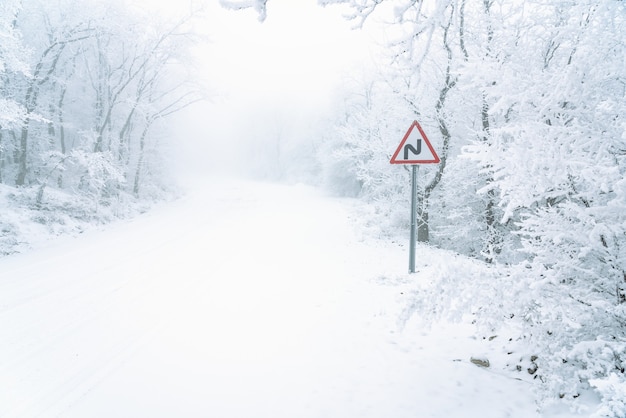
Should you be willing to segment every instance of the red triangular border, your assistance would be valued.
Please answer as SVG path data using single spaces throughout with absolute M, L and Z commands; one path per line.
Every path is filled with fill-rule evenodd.
M 419 123 L 415 120 L 407 131 L 404 137 L 396 150 L 393 155 L 390 161 L 391 164 L 435 164 L 440 163 L 440 159 L 424 132 Z M 434 157 L 434 160 L 397 160 L 397 158 L 409 137 L 411 133 L 414 128 L 417 128 L 420 134 L 426 145 L 431 152 Z

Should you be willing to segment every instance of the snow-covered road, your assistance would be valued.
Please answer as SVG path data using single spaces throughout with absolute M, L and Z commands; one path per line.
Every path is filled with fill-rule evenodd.
M 307 187 L 241 182 L 207 182 L 194 186 L 186 197 L 131 221 L 73 239 L 68 237 L 37 251 L 0 260 L 0 417 L 256 417 L 323 418 L 378 417 L 537 417 L 529 384 L 478 368 L 466 361 L 469 348 L 462 336 L 428 334 L 398 326 L 399 291 L 381 280 L 387 274 L 404 275 L 407 255 L 402 247 L 359 240 L 349 202 L 327 198 Z

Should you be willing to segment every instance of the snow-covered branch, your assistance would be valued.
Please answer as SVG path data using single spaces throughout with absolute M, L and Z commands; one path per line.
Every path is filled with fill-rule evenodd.
M 224 7 L 228 9 L 235 10 L 242 10 L 252 8 L 257 12 L 259 21 L 264 21 L 267 16 L 267 0 L 220 0 L 220 4 Z

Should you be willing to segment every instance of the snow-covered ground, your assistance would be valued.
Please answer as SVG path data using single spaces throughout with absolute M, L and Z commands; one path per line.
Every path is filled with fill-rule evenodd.
M 363 418 L 442 417 L 572 417 L 562 409 L 537 414 L 531 384 L 492 367 L 487 369 L 471 364 L 470 357 L 484 354 L 483 342 L 470 338 L 469 331 L 459 326 L 420 327 L 403 315 L 410 300 L 405 291 L 413 281 L 425 280 L 426 269 L 408 276 L 406 245 L 364 236 L 354 201 L 329 198 L 312 188 L 239 181 L 198 181 L 184 198 L 131 220 L 75 238 L 63 238 L 37 250 L 0 259 L 0 417 L 146 417 Z M 430 269 L 443 268 L 450 261 L 447 253 L 420 247 L 418 264 L 427 262 Z

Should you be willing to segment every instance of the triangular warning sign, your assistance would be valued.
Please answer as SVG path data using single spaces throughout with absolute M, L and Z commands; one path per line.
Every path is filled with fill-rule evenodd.
M 435 164 L 441 162 L 433 147 L 418 122 L 414 120 L 392 157 L 390 161 L 391 164 Z

